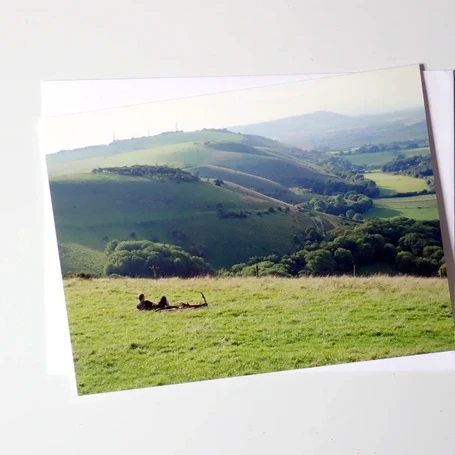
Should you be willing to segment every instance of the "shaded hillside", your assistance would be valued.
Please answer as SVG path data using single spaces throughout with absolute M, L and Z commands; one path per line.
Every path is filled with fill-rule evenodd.
M 100 273 L 100 254 L 110 240 L 141 239 L 179 245 L 192 254 L 199 255 L 215 268 L 227 267 L 255 256 L 273 253 L 283 254 L 294 250 L 293 236 L 306 227 L 322 225 L 328 230 L 340 221 L 331 215 L 303 213 L 292 207 L 264 196 L 259 193 L 230 184 L 220 186 L 202 181 L 185 182 L 103 173 L 88 173 L 51 177 L 50 189 L 63 270 L 64 273 L 87 272 L 82 269 L 80 255 L 89 255 L 91 249 L 95 255 L 89 260 L 85 260 L 91 271 Z
M 285 186 L 268 179 L 250 174 L 218 166 L 209 166 L 196 166 L 191 168 L 192 172 L 197 172 L 201 178 L 209 178 L 220 179 L 226 182 L 231 182 L 247 189 L 251 189 L 264 195 L 290 203 L 295 203 L 300 202 L 302 198 L 291 191 Z

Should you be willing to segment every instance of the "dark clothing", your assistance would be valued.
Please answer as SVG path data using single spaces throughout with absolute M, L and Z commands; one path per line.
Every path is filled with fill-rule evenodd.
M 166 301 L 168 300 L 160 300 L 160 302 L 156 305 L 156 309 L 157 308 L 161 309 L 166 308 L 170 306 L 168 302 Z
M 137 307 L 138 310 L 142 310 L 149 311 L 154 310 L 157 308 L 157 304 L 154 304 L 154 303 L 147 300 L 143 300 L 138 302 Z

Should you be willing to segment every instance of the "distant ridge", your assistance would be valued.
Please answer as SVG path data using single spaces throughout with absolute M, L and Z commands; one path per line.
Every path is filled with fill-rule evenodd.
M 245 134 L 265 136 L 284 143 L 306 148 L 330 147 L 334 148 L 388 142 L 412 140 L 428 140 L 428 133 L 424 107 L 418 107 L 384 113 L 352 116 L 329 111 L 321 111 L 248 125 L 228 127 L 235 132 Z

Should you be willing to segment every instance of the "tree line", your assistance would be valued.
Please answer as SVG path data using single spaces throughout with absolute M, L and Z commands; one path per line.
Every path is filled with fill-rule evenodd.
M 408 157 L 401 154 L 392 161 L 384 164 L 381 169 L 384 172 L 393 173 L 398 172 L 417 178 L 421 178 L 425 179 L 426 177 L 433 176 L 433 170 L 431 156 L 419 155 Z
M 106 245 L 105 252 L 108 257 L 107 263 L 105 267 L 105 274 L 108 276 L 116 275 L 141 278 L 146 277 L 156 278 L 159 277 L 177 277 L 188 278 L 208 274 L 213 274 L 213 270 L 201 257 L 193 256 L 178 246 L 154 242 L 146 240 L 142 241 L 126 241 L 112 240 Z
M 224 276 L 260 276 L 273 275 L 287 277 L 295 277 L 309 275 L 323 276 L 328 275 L 353 274 L 355 269 L 361 272 L 369 269 L 373 264 L 390 274 L 407 274 L 427 277 L 440 275 L 445 276 L 446 269 L 439 221 L 417 221 L 406 218 L 398 218 L 391 220 L 372 218 L 361 224 L 354 226 L 340 226 L 326 233 L 314 227 L 307 228 L 302 234 L 295 239 L 298 247 L 296 252 L 286 255 L 271 255 L 263 257 L 254 257 L 245 263 L 238 264 L 219 272 Z
M 247 262 L 236 264 L 228 269 L 215 270 L 193 250 L 191 254 L 179 246 L 149 241 L 128 240 L 124 241 L 112 240 L 106 245 L 107 262 L 104 273 L 108 276 L 116 275 L 134 277 L 176 277 L 187 278 L 205 275 L 226 276 L 275 276 L 288 277 L 366 274 L 381 271 L 388 274 L 404 274 L 427 277 L 436 276 L 446 276 L 446 268 L 439 221 L 417 221 L 406 218 L 398 218 L 390 220 L 371 218 L 359 225 L 342 225 L 325 233 L 316 227 L 309 227 L 294 237 L 295 248 L 293 253 L 281 255 L 276 254 L 260 257 L 252 257 Z
M 134 166 L 110 167 L 101 167 L 93 169 L 92 173 L 98 174 L 103 173 L 108 173 L 122 175 L 151 178 L 163 178 L 169 180 L 188 182 L 199 182 L 199 177 L 181 169 L 160 165 L 153 166 L 147 165 L 132 165 Z

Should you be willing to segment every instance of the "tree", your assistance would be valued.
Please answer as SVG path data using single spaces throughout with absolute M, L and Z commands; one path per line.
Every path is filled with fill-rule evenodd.
M 355 213 L 355 214 L 352 218 L 352 219 L 357 221 L 361 221 L 365 218 L 359 213 Z
M 397 269 L 402 273 L 407 274 L 412 274 L 415 270 L 416 266 L 414 257 L 411 252 L 405 251 L 399 251 L 396 256 L 395 261 Z
M 389 243 L 385 243 L 383 248 L 383 252 L 382 256 L 389 264 L 393 264 L 395 262 L 395 258 L 397 253 L 396 248 L 393 244 Z
M 440 267 L 438 273 L 439 276 L 444 278 L 447 277 L 447 272 L 446 263 L 443 263 Z
M 354 263 L 353 258 L 351 251 L 342 248 L 338 248 L 334 254 L 334 258 L 337 266 L 337 270 L 342 273 L 346 273 L 352 271 Z
M 419 233 L 414 232 L 410 232 L 401 237 L 398 244 L 402 249 L 411 252 L 415 256 L 421 256 L 423 252 L 423 248 L 426 246 L 427 242 L 424 235 Z
M 202 258 L 191 255 L 178 246 L 155 243 L 148 241 L 124 241 L 118 243 L 110 252 L 105 270 L 106 275 L 116 274 L 124 276 L 137 277 L 151 277 L 153 270 L 159 270 L 162 277 L 169 277 L 176 276 L 185 278 L 212 273 L 212 269 Z
M 374 248 L 368 243 L 360 243 L 357 247 L 356 262 L 360 265 L 368 264 L 372 262 L 374 260 L 375 252 Z
M 419 257 L 415 259 L 415 270 L 419 275 L 424 276 L 430 277 L 431 276 L 435 276 L 438 272 L 440 267 L 437 261 L 427 258 L 423 257 Z
M 321 242 L 324 238 L 324 234 L 322 230 L 312 226 L 313 227 L 309 227 L 304 230 L 304 236 L 305 240 L 312 242 Z
M 349 218 L 353 218 L 356 213 L 354 210 L 350 209 L 346 211 L 346 217 Z
M 423 257 L 425 257 L 433 259 L 437 261 L 442 261 L 444 257 L 444 252 L 442 248 L 438 246 L 425 246 L 423 249 Z
M 116 248 L 119 243 L 119 240 L 112 240 L 106 245 L 105 249 L 105 253 L 109 256 Z
M 308 252 L 305 257 L 306 263 L 305 272 L 314 275 L 329 275 L 334 272 L 336 268 L 336 264 L 334 259 L 330 251 L 322 249 L 317 249 L 317 250 Z

